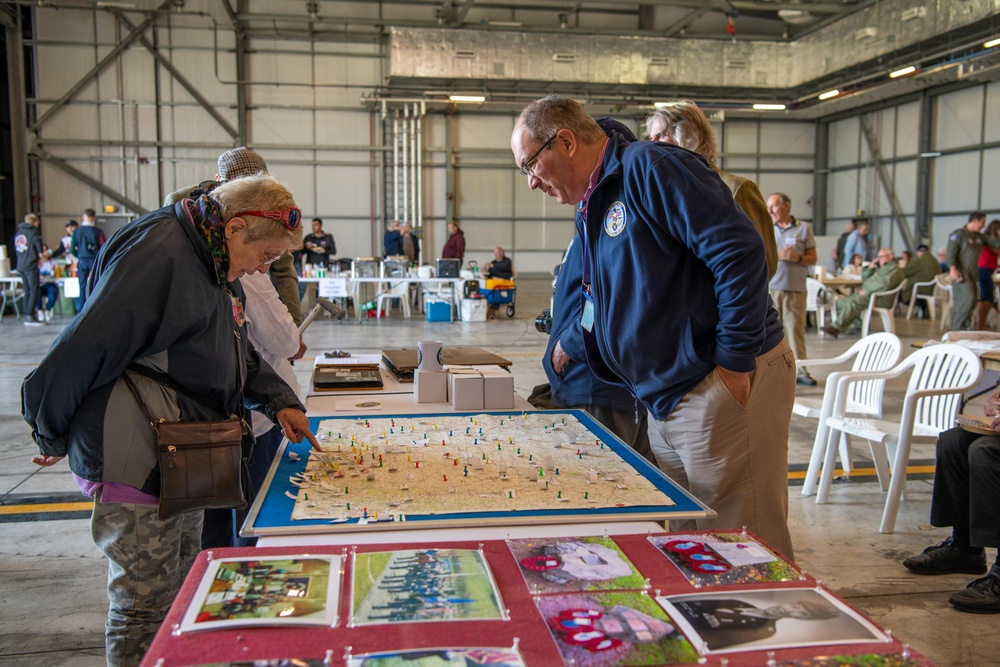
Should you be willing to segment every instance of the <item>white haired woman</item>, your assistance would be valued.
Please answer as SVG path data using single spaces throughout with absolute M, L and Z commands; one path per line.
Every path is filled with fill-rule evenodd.
M 718 148 L 713 129 L 703 112 L 691 100 L 680 100 L 659 105 L 646 119 L 646 130 L 650 139 L 673 144 L 702 155 L 711 165 L 730 189 L 737 204 L 754 224 L 764 240 L 769 279 L 775 275 L 778 260 L 772 220 L 768 212 L 766 203 L 754 181 L 724 171 L 717 166 Z
M 245 343 L 241 276 L 261 272 L 301 239 L 301 214 L 288 190 L 268 175 L 258 175 L 222 184 L 211 193 L 151 212 L 127 224 L 102 248 L 93 273 L 93 291 L 84 309 L 60 335 L 38 367 L 22 385 L 22 411 L 41 453 L 32 462 L 49 467 L 66 456 L 79 488 L 95 500 L 91 523 L 92 538 L 109 560 L 106 654 L 108 666 L 139 665 L 199 549 L 203 511 L 186 512 L 165 520 L 157 518 L 159 472 L 154 434 L 124 379 L 126 371 L 152 414 L 178 421 L 217 420 L 239 412 L 241 395 L 249 406 L 263 410 L 296 443 L 305 438 L 318 448 L 296 393 Z M 166 375 L 160 382 L 148 376 Z

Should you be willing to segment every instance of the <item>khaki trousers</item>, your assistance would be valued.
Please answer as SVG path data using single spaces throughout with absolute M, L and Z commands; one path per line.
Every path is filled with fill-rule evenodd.
M 806 318 L 807 318 L 806 302 L 807 292 L 801 292 L 778 290 L 771 290 L 770 295 L 774 306 L 782 323 L 785 340 L 789 342 L 797 360 L 806 359 L 807 355 L 805 339 Z M 807 374 L 807 369 L 803 367 L 798 371 L 802 374 Z
M 751 375 L 751 391 L 746 407 L 739 406 L 714 370 L 686 395 L 663 422 L 649 417 L 649 444 L 661 471 L 718 514 L 718 519 L 670 523 L 670 530 L 713 529 L 739 530 L 744 526 L 791 561 L 794 557 L 787 521 L 788 503 L 787 458 L 789 425 L 795 390 L 795 364 L 790 347 L 783 341 L 759 358 Z

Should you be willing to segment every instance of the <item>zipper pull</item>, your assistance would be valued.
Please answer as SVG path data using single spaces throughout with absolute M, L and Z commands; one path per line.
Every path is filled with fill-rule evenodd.
M 176 446 L 171 445 L 167 447 L 167 459 L 169 468 L 174 468 L 174 461 L 176 454 Z

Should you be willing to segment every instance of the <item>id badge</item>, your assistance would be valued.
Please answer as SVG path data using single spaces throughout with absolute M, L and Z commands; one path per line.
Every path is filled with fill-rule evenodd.
M 592 332 L 594 324 L 594 304 L 590 295 L 584 294 L 585 301 L 581 318 L 581 325 L 588 333 Z

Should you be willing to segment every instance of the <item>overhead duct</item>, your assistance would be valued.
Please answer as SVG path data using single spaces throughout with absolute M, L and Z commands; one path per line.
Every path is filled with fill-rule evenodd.
M 432 83 L 463 81 L 500 84 L 505 82 L 578 83 L 592 86 L 665 85 L 775 90 L 793 88 L 856 66 L 890 57 L 893 53 L 993 16 L 995 0 L 972 0 L 926 4 L 923 0 L 884 0 L 793 42 L 738 41 L 526 32 L 522 33 L 424 28 L 394 28 L 390 30 L 389 85 L 420 79 Z M 856 41 L 858 33 L 871 38 Z

